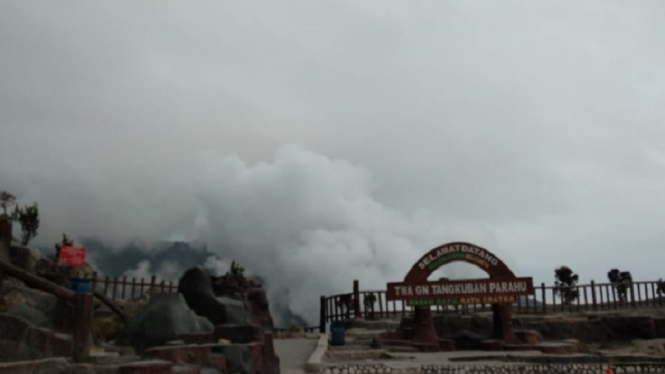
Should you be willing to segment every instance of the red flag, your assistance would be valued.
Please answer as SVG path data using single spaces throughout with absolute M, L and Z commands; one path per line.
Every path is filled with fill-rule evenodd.
M 85 261 L 85 257 L 86 249 L 82 247 L 62 246 L 60 249 L 59 256 L 57 262 L 58 264 L 63 265 L 77 267 L 83 266 Z

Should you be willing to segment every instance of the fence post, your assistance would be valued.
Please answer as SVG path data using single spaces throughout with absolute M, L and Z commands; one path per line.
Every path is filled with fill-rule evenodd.
M 545 314 L 547 313 L 546 308 L 546 295 L 545 282 L 541 283 L 542 304 L 542 310 L 543 314 Z M 535 307 L 534 305 L 534 309 L 535 311 Z
M 634 284 L 632 281 L 630 284 L 630 290 L 631 306 L 634 307 L 635 307 L 635 295 Z
M 93 322 L 92 318 L 93 296 L 89 293 L 75 294 L 75 305 L 73 331 L 73 357 L 75 362 L 79 363 L 83 362 L 89 357 L 92 340 L 92 326 Z
M 593 281 L 592 279 L 590 283 L 591 287 L 591 294 L 592 298 L 593 310 L 597 310 L 596 291 L 594 279 Z
M 320 300 L 320 320 L 319 329 L 320 333 L 325 333 L 326 317 L 326 297 L 321 295 Z
M 359 284 L 358 280 L 354 280 L 353 284 L 353 288 L 354 308 L 355 318 L 360 318 L 360 310 L 359 289 Z
M 96 271 L 94 272 L 93 273 L 91 282 L 92 286 L 92 290 L 95 291 L 96 291 L 97 287 L 97 280 L 98 276 Z
M 116 299 L 116 295 L 118 283 L 118 278 L 117 275 L 114 279 L 113 284 L 112 298 L 115 300 Z
M 587 290 L 587 286 L 583 286 L 584 300 L 584 309 L 585 311 L 588 310 L 588 299 Z
M 156 277 L 152 275 L 151 280 L 149 293 L 152 298 L 152 296 L 154 291 L 155 285 L 155 281 Z
M 103 290 L 104 295 L 107 295 L 109 283 L 109 277 L 107 276 L 105 276 L 104 283 L 104 292 Z
M 125 276 L 123 276 L 122 283 L 122 300 L 125 300 L 125 292 L 127 281 L 127 277 Z

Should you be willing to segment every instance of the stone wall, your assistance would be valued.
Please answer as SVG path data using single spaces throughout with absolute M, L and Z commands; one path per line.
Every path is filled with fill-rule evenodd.
M 327 365 L 321 371 L 326 374 L 400 374 L 404 373 L 421 374 L 604 374 L 608 367 L 616 374 L 629 373 L 665 373 L 665 363 L 644 362 L 640 363 L 613 364 L 609 366 L 605 364 L 586 365 L 582 364 L 523 365 L 427 365 L 397 368 L 381 364 L 361 364 Z
M 628 341 L 636 339 L 642 339 L 665 338 L 665 318 L 646 316 L 618 315 L 590 315 L 586 318 L 568 319 L 543 319 L 532 317 L 514 318 L 514 322 L 518 325 L 520 329 L 537 331 L 546 340 L 557 340 L 576 339 L 585 343 L 604 343 L 618 341 Z M 491 318 L 478 315 L 463 316 L 451 314 L 447 315 L 433 316 L 433 322 L 439 338 L 460 331 L 469 331 L 486 337 L 490 336 L 492 323 Z M 401 323 L 400 328 L 405 338 L 409 338 L 408 333 L 413 330 L 413 318 L 404 318 Z

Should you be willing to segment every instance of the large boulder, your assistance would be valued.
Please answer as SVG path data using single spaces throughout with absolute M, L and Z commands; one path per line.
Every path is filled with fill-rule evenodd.
M 40 251 L 36 249 L 21 245 L 20 243 L 12 243 L 10 250 L 11 261 L 14 265 L 32 273 L 36 273 L 36 265 L 39 260 L 45 260 L 46 256 Z
M 211 279 L 206 270 L 200 267 L 198 267 L 187 270 L 179 281 L 178 292 L 182 294 L 189 307 L 198 315 L 206 318 L 215 325 L 224 324 L 244 324 L 249 322 L 249 316 L 242 301 L 226 297 L 216 297 L 212 289 Z
M 50 294 L 34 289 L 28 287 L 21 283 L 17 285 L 6 285 L 0 295 L 0 312 L 6 312 L 11 315 L 24 318 L 36 324 L 37 326 L 45 328 L 52 328 L 56 317 L 55 312 L 57 304 L 57 298 Z
M 52 315 L 48 315 L 42 311 L 37 309 L 30 305 L 23 303 L 21 304 L 17 304 L 6 313 L 8 315 L 22 318 L 33 323 L 35 325 L 39 327 L 49 329 L 53 329 Z
M 268 300 L 264 289 L 259 287 L 251 287 L 248 291 L 247 297 L 250 307 L 250 311 L 254 322 L 264 327 L 272 330 L 274 326 L 272 317 L 270 313 Z
M 169 341 L 178 340 L 181 335 L 212 334 L 214 327 L 207 319 L 196 315 L 188 306 L 182 294 L 178 293 L 165 293 L 153 296 L 145 308 L 136 315 L 120 332 L 115 344 L 124 345 L 131 345 L 138 353 L 148 348 L 163 345 Z

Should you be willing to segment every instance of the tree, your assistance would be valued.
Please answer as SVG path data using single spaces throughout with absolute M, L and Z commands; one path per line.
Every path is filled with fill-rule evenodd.
M 234 260 L 232 262 L 230 272 L 231 270 L 231 274 L 236 275 L 243 275 L 245 270 L 239 263 Z
M 2 191 L 1 193 L 0 191 L 0 207 L 2 207 L 4 216 L 5 215 L 7 215 L 7 208 L 13 206 L 15 202 L 16 198 L 15 196 L 6 191 Z
M 617 294 L 620 302 L 624 304 L 627 300 L 627 290 L 631 287 L 632 283 L 632 276 L 630 272 L 626 271 L 622 272 L 618 269 L 614 268 L 608 272 L 608 278 L 611 283 L 613 287 L 613 291 Z
M 69 238 L 64 232 L 63 235 L 61 242 L 55 244 L 56 256 L 56 261 L 59 257 L 61 247 L 66 246 L 71 246 L 75 245 L 73 239 Z
M 659 279 L 657 286 L 657 292 L 659 295 L 659 297 L 662 297 L 662 294 L 665 293 L 665 281 L 664 281 L 661 279 Z
M 373 293 L 368 293 L 370 294 L 366 294 L 363 301 L 366 312 L 369 311 L 369 317 L 373 319 L 374 317 L 374 305 L 376 302 L 377 298 L 375 294 Z
M 39 225 L 40 224 L 38 206 L 36 202 L 31 206 L 26 206 L 22 208 L 18 206 L 15 209 L 12 215 L 12 219 L 18 222 L 21 226 L 22 235 L 21 238 L 21 244 L 25 246 L 29 243 L 30 240 L 37 236 Z
M 579 290 L 576 286 L 579 279 L 578 275 L 573 273 L 573 272 L 568 266 L 561 266 L 555 270 L 555 293 L 558 293 L 563 303 L 567 305 L 571 305 L 573 301 L 579 297 Z

